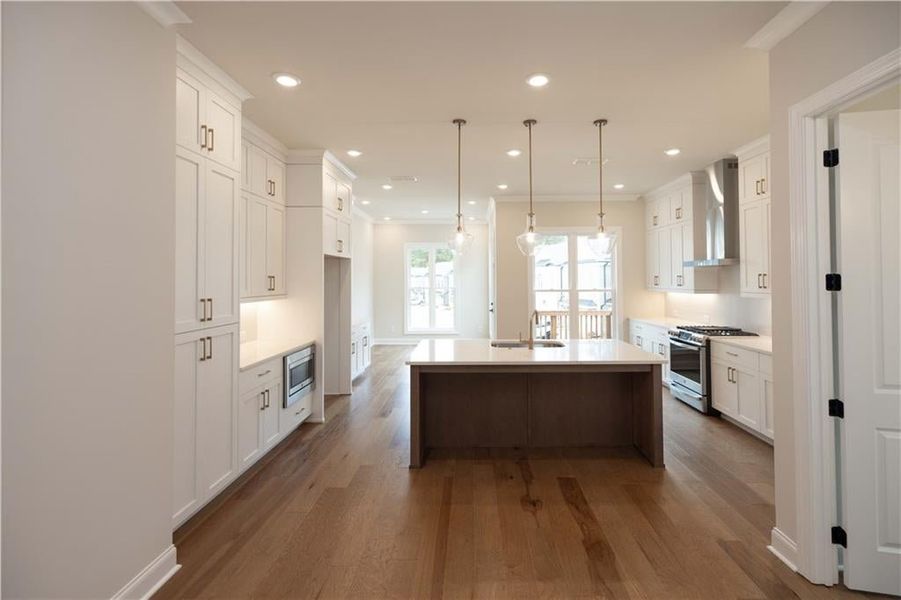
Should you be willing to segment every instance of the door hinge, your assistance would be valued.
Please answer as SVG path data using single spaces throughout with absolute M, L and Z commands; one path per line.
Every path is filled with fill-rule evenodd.
M 840 526 L 833 526 L 831 529 L 831 542 L 834 544 L 840 545 L 845 548 L 847 548 L 847 534 L 845 530 Z
M 828 291 L 841 291 L 842 287 L 842 281 L 841 274 L 837 273 L 827 273 L 825 276 L 825 289 Z
M 844 405 L 842 400 L 836 399 L 828 399 L 828 415 L 832 417 L 844 418 Z
M 828 149 L 823 152 L 823 163 L 824 167 L 831 168 L 837 166 L 839 163 L 839 148 L 831 148 L 833 149 Z

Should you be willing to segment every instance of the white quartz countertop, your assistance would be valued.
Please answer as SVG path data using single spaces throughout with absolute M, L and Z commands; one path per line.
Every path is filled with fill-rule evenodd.
M 735 336 L 733 337 L 718 337 L 711 340 L 712 343 L 723 344 L 761 353 L 772 354 L 772 338 L 768 336 Z
M 241 343 L 239 350 L 239 367 L 241 371 L 251 368 L 271 359 L 289 354 L 303 347 L 313 344 L 311 340 L 287 339 L 278 339 L 258 340 Z
M 663 356 L 645 352 L 630 344 L 617 340 L 564 340 L 565 346 L 561 348 L 492 348 L 490 339 L 428 339 L 420 342 L 407 361 L 407 365 L 563 365 L 586 364 L 662 364 L 666 362 Z

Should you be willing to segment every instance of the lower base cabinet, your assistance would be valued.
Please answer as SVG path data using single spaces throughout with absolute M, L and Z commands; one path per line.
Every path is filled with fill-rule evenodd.
M 351 369 L 352 379 L 354 379 L 368 368 L 371 362 L 371 326 L 367 323 L 352 328 L 351 352 Z
M 630 319 L 630 332 L 629 341 L 634 345 L 647 352 L 654 354 L 658 354 L 664 357 L 666 361 L 662 366 L 662 375 L 663 383 L 668 386 L 670 377 L 669 372 L 670 351 L 669 346 L 669 336 L 667 327 L 639 320 Z
M 264 382 L 254 390 L 243 395 L 239 401 L 238 416 L 238 449 L 239 471 L 244 471 L 280 440 L 279 415 L 282 404 L 283 384 L 279 376 L 273 379 Z
M 727 417 L 770 441 L 773 439 L 773 401 L 772 356 L 718 342 L 714 339 L 711 343 L 711 364 L 712 404 L 714 408 Z
M 234 325 L 180 334 L 175 339 L 174 451 L 173 479 L 173 526 L 179 525 L 231 482 L 236 474 L 236 458 L 234 434 L 238 363 L 238 327 Z

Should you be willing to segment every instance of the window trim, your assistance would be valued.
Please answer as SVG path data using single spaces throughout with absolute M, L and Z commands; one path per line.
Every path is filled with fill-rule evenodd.
M 457 253 L 450 249 L 453 254 L 454 284 L 452 288 L 454 296 L 454 323 L 452 328 L 413 328 L 410 324 L 410 253 L 414 250 L 426 249 L 429 253 L 430 266 L 434 264 L 434 254 L 437 249 L 449 249 L 447 243 L 437 242 L 409 242 L 404 244 L 404 335 L 459 335 L 459 326 L 460 312 L 459 301 L 460 297 L 459 268 L 460 261 Z M 433 290 L 435 290 L 434 280 L 435 276 L 434 268 L 430 268 L 429 285 L 429 316 L 430 324 L 434 324 L 435 312 Z
M 620 225 L 605 228 L 614 235 L 613 260 L 614 278 L 614 305 L 612 323 L 611 339 L 622 340 L 621 334 L 626 330 L 622 325 L 623 283 L 622 262 L 623 229 Z M 574 236 L 595 234 L 596 229 L 589 227 L 540 227 L 535 230 L 542 235 L 566 235 L 568 244 L 570 261 L 573 257 L 573 253 L 577 253 L 577 243 Z M 534 257 L 527 257 L 527 302 L 529 315 L 535 310 L 534 291 Z M 580 290 L 577 286 L 577 269 L 570 269 L 570 287 L 563 291 L 569 293 L 571 297 L 573 292 L 598 290 Z M 547 291 L 562 291 L 560 290 L 543 290 Z

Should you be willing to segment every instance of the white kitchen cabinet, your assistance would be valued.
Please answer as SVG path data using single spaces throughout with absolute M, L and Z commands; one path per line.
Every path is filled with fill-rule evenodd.
M 761 200 L 770 198 L 770 156 L 768 151 L 756 155 L 747 157 L 739 157 L 739 202 Z
M 279 424 L 279 415 L 282 403 L 283 384 L 279 378 L 269 380 L 251 392 L 244 394 L 239 401 L 238 420 L 238 443 L 239 471 L 243 471 L 254 463 L 280 440 Z
M 236 452 L 233 429 L 235 425 L 238 351 L 238 326 L 232 325 L 227 327 L 188 333 L 176 336 L 175 347 L 174 440 L 173 489 L 173 526 L 177 526 L 228 485 L 236 476 Z
M 244 177 L 244 190 L 257 196 L 284 204 L 285 180 L 286 167 L 283 161 L 253 143 L 245 142 L 243 151 Z
M 176 201 L 176 272 L 175 291 L 176 333 L 234 323 L 238 321 L 238 188 L 237 173 L 177 147 L 175 177 Z
M 197 153 L 235 171 L 241 170 L 241 107 L 227 100 L 203 84 L 200 80 L 179 67 L 176 77 L 176 143 L 180 146 Z
M 740 243 L 740 271 L 741 293 L 745 296 L 770 296 L 770 263 L 771 259 L 770 238 L 771 218 L 770 220 L 771 204 L 770 200 L 762 200 L 740 204 L 739 209 L 740 219 L 739 223 Z
M 327 255 L 339 257 L 347 257 L 351 256 L 351 224 L 349 220 L 331 211 L 327 210 L 323 212 L 323 252 Z
M 280 204 L 246 195 L 241 199 L 245 206 L 243 213 L 244 217 L 242 275 L 242 298 L 254 298 L 285 295 L 285 207 Z
M 772 360 L 770 355 L 736 347 L 730 344 L 712 340 L 711 345 L 711 356 L 712 406 L 729 419 L 761 437 L 771 442 L 773 438 L 773 403 Z
M 694 260 L 706 254 L 704 218 L 705 186 L 703 173 L 691 173 L 648 194 L 645 199 L 646 207 L 646 285 L 649 290 L 658 291 L 695 293 L 716 291 L 719 283 L 715 269 L 687 267 L 683 264 Z
M 630 319 L 629 326 L 630 335 L 629 342 L 647 352 L 663 356 L 667 362 L 662 366 L 662 378 L 665 385 L 669 386 L 669 365 L 670 355 L 668 327 L 635 319 Z
M 294 430 L 311 416 L 312 412 L 312 394 L 308 394 L 290 406 L 284 407 L 280 402 L 279 419 L 279 434 L 282 438 Z
M 353 379 L 364 372 L 369 366 L 371 361 L 371 342 L 370 325 L 366 323 L 351 328 L 351 375 Z

